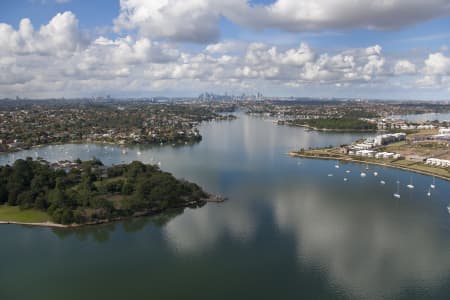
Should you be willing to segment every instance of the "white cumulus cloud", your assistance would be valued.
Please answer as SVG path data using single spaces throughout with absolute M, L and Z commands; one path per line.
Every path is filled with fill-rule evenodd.
M 278 0 L 271 4 L 252 4 L 247 0 L 139 0 L 120 0 L 120 13 L 115 22 L 116 31 L 139 29 L 140 34 L 151 38 L 160 37 L 178 41 L 202 43 L 217 41 L 219 37 L 219 19 L 223 16 L 235 23 L 245 27 L 260 30 L 267 28 L 276 28 L 287 31 L 297 32 L 360 28 L 364 28 L 380 30 L 390 30 L 425 21 L 450 14 L 450 2 L 446 0 L 394 0 L 384 1 L 362 0 Z
M 116 31 L 138 28 L 141 34 L 150 37 L 164 37 L 179 41 L 197 42 L 201 43 L 209 41 L 217 40 L 219 36 L 219 31 L 218 24 L 220 13 L 214 6 L 215 1 L 197 0 L 154 0 L 150 1 L 144 0 L 121 0 L 120 3 L 121 8 L 119 17 L 115 21 L 115 27 Z
M 30 20 L 26 18 L 21 20 L 18 31 L 8 24 L 4 23 L 0 23 L 0 43 L 2 46 L 0 52 L 14 53 L 19 54 L 37 54 L 46 55 L 55 54 L 58 56 L 63 56 L 74 52 L 81 49 L 86 45 L 87 41 L 80 32 L 78 26 L 78 20 L 72 12 L 67 11 L 63 13 L 59 13 L 52 18 L 48 24 L 41 26 L 38 31 L 35 30 Z
M 394 71 L 395 75 L 403 75 L 403 74 L 407 75 L 411 75 L 416 73 L 416 65 L 407 60 L 400 60 L 398 61 L 397 61 L 394 67 Z
M 113 38 L 101 36 L 85 39 L 79 28 L 77 19 L 72 12 L 56 14 L 47 24 L 35 29 L 29 19 L 23 19 L 17 29 L 8 24 L 0 22 L 0 98 L 21 95 L 32 97 L 77 96 L 97 93 L 120 94 L 151 93 L 175 91 L 181 94 L 188 92 L 192 95 L 205 90 L 245 92 L 258 90 L 262 87 L 275 93 L 286 88 L 314 87 L 324 91 L 331 87 L 350 91 L 367 85 L 384 87 L 395 86 L 422 86 L 441 88 L 447 83 L 450 72 L 450 58 L 443 52 L 431 53 L 420 62 L 420 57 L 402 57 L 398 54 L 395 59 L 384 53 L 382 47 L 376 44 L 365 48 L 330 49 L 326 51 L 316 49 L 304 42 L 294 47 L 281 46 L 268 43 L 250 43 L 232 40 L 192 48 L 172 42 L 146 36 L 130 34 Z

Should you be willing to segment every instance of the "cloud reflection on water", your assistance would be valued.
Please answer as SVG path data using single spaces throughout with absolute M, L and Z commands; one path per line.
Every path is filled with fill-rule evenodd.
M 296 240 L 299 263 L 311 265 L 325 270 L 331 280 L 355 295 L 376 298 L 395 295 L 409 284 L 415 283 L 424 286 L 433 285 L 446 277 L 450 270 L 450 263 L 448 256 L 450 245 L 448 241 L 443 235 L 443 231 L 425 217 L 410 216 L 409 212 L 404 213 L 392 203 L 392 213 L 382 205 L 371 205 L 369 210 L 355 200 L 351 205 L 342 204 L 343 199 L 318 186 L 314 188 L 304 189 L 277 190 L 273 203 L 275 220 L 281 231 L 291 233 Z M 368 196 L 372 201 L 381 200 L 374 196 Z

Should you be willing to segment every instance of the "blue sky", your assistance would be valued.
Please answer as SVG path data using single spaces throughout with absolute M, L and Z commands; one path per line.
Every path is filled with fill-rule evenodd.
M 352 1 L 348 0 L 294 0 L 260 1 L 231 0 L 226 2 L 215 0 L 155 0 L 151 1 L 135 0 L 89 0 L 18 0 L 0 2 L 0 40 L 6 43 L 0 62 L 0 97 L 19 95 L 30 97 L 66 96 L 71 97 L 107 94 L 129 96 L 161 95 L 192 96 L 204 91 L 251 93 L 258 91 L 271 95 L 317 96 L 326 97 L 340 96 L 344 97 L 448 99 L 450 67 L 450 5 L 448 0 L 394 0 L 387 6 L 367 0 Z M 31 33 L 19 25 L 25 17 L 34 28 Z
M 317 47 L 330 48 L 365 47 L 375 44 L 383 44 L 383 48 L 389 51 L 400 51 L 416 48 L 427 48 L 431 50 L 438 50 L 444 45 L 450 44 L 450 17 L 440 17 L 429 21 L 423 22 L 397 30 L 377 31 L 364 29 L 336 30 L 330 30 L 326 32 L 312 32 L 300 33 L 284 32 L 280 30 L 269 30 L 257 31 L 241 27 L 223 17 L 220 23 L 222 39 L 242 39 L 250 41 L 271 40 L 278 40 L 283 44 L 294 45 L 300 42 L 307 42 Z M 30 18 L 35 26 L 45 25 L 57 12 L 71 11 L 79 18 L 81 29 L 93 30 L 97 28 L 111 27 L 114 19 L 118 16 L 120 8 L 119 1 L 111 0 L 96 0 L 88 1 L 76 0 L 60 3 L 50 0 L 17 0 L 0 2 L 0 21 L 17 27 L 22 18 Z M 260 0 L 262 1 L 252 1 L 253 4 L 270 4 L 275 1 Z

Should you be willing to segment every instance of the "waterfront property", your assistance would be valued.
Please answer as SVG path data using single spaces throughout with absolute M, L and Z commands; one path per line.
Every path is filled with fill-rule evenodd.
M 362 162 L 377 164 L 408 170 L 425 174 L 439 176 L 450 181 L 450 149 L 448 143 L 436 138 L 435 131 L 424 130 L 413 134 L 399 133 L 378 135 L 373 138 L 366 138 L 364 142 L 358 141 L 340 147 L 322 148 L 313 149 L 290 152 L 293 156 L 351 161 Z
M 444 159 L 432 158 L 428 158 L 425 163 L 430 165 L 442 167 L 446 168 L 450 167 L 450 160 Z
M 104 102 L 44 101 L 5 101 L 0 102 L 0 152 L 10 152 L 48 144 L 76 142 L 84 142 L 126 145 L 159 145 L 163 144 L 176 145 L 194 144 L 202 139 L 197 127 L 200 122 L 214 120 L 234 120 L 234 115 L 218 114 L 223 111 L 232 111 L 234 108 L 233 104 L 204 102 L 196 103 L 155 103 L 143 101 L 108 101 Z

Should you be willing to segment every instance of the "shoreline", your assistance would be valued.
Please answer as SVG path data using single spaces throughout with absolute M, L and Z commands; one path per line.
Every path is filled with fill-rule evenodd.
M 34 227 L 38 227 L 57 228 L 67 228 L 71 226 L 72 225 L 67 225 L 59 224 L 51 222 L 33 223 L 34 222 L 29 223 L 25 222 L 9 221 L 0 221 L 0 225 L 21 225 Z
M 127 143 L 121 144 L 116 142 L 102 141 L 73 140 L 68 141 L 64 142 L 58 142 L 42 144 L 33 145 L 29 147 L 25 148 L 16 148 L 12 150 L 4 151 L 0 151 L 0 155 L 3 154 L 12 154 L 20 152 L 25 151 L 42 148 L 50 146 L 71 145 L 90 144 L 104 146 L 129 147 L 127 148 L 140 147 L 158 147 L 165 146 L 170 145 L 168 146 L 176 147 L 194 145 L 201 142 L 201 138 L 199 141 L 190 142 L 174 143 L 163 143 L 163 146 L 159 143 Z
M 41 148 L 49 146 L 53 146 L 73 144 L 86 144 L 103 145 L 107 145 L 121 147 L 153 147 L 166 146 L 168 145 L 173 147 L 190 146 L 195 145 L 201 142 L 203 138 L 201 134 L 198 136 L 198 140 L 175 142 L 163 142 L 161 146 L 161 142 L 143 143 L 123 143 L 123 144 L 112 141 L 103 141 L 83 139 L 76 140 L 72 140 L 61 142 L 55 142 L 40 144 L 32 145 L 28 147 L 24 148 L 17 148 L 10 150 L 0 151 L 0 155 L 3 154 L 8 154 L 35 149 Z M 232 121 L 237 119 L 236 115 L 231 114 L 235 118 L 230 118 L 227 114 L 227 118 L 214 118 L 209 120 L 199 121 L 199 124 L 206 122 L 219 121 Z
M 400 166 L 387 163 L 369 161 L 353 159 L 353 158 L 334 157 L 330 156 L 318 156 L 307 154 L 302 154 L 298 152 L 292 151 L 287 154 L 292 157 L 298 157 L 312 159 L 331 160 L 335 160 L 347 162 L 376 165 L 406 171 L 417 173 L 422 175 L 431 176 L 448 181 L 450 181 L 450 177 L 447 177 L 427 171 L 410 168 L 404 166 Z
M 42 222 L 28 222 L 10 221 L 6 221 L 0 220 L 0 225 L 19 225 L 33 227 L 56 228 L 78 228 L 82 227 L 100 225 L 113 223 L 136 218 L 153 216 L 165 212 L 161 210 L 150 210 L 140 212 L 136 212 L 134 215 L 130 216 L 113 218 L 113 219 L 98 220 L 93 222 L 89 222 L 81 224 L 75 224 L 77 223 L 67 225 L 55 223 L 50 221 Z M 208 194 L 208 198 L 204 199 L 205 204 L 210 203 L 221 203 L 229 199 L 222 196 L 212 194 Z M 191 207 L 188 205 L 184 205 L 186 206 L 174 207 L 166 210 L 185 208 Z

